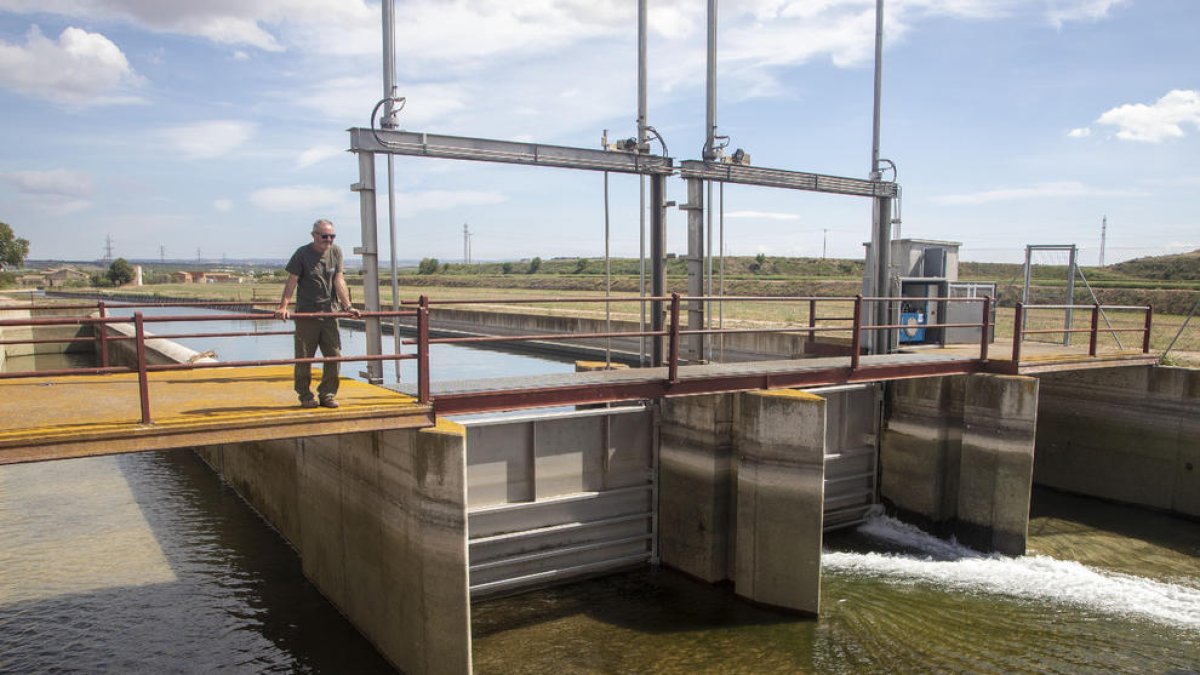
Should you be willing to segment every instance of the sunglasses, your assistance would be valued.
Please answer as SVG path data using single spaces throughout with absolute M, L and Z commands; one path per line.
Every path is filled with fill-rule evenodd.
M 318 237 L 323 240 L 330 241 L 334 240 L 336 238 L 336 234 L 317 234 Z

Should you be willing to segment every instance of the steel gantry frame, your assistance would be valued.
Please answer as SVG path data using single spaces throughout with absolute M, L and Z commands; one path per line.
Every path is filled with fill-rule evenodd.
M 384 154 L 388 159 L 388 190 L 394 266 L 395 248 L 392 161 L 395 155 L 478 161 L 640 175 L 650 179 L 650 233 L 651 297 L 660 298 L 666 295 L 665 179 L 676 171 L 664 145 L 662 156 L 649 154 L 647 114 L 646 21 L 648 0 L 638 1 L 638 106 L 636 146 L 630 150 L 591 149 L 396 130 L 394 104 L 401 101 L 395 91 L 393 0 L 383 0 L 385 113 L 383 128 L 362 128 L 351 128 L 351 149 L 359 158 L 359 181 L 351 187 L 359 193 L 363 245 L 355 250 L 363 262 L 365 310 L 380 312 L 375 155 Z M 688 213 L 688 296 L 704 296 L 706 241 L 703 226 L 706 209 L 703 186 L 718 182 L 869 197 L 875 200 L 872 234 L 877 270 L 874 296 L 886 296 L 891 203 L 900 192 L 897 183 L 881 181 L 879 145 L 883 0 L 876 0 L 876 58 L 872 168 L 869 180 L 751 166 L 723 159 L 716 132 L 716 52 L 717 0 L 708 0 L 706 110 L 706 137 L 701 161 L 683 161 L 679 173 L 687 183 L 688 202 L 680 207 Z M 379 317 L 369 316 L 366 323 L 368 355 L 382 354 L 382 331 Z M 688 341 L 686 354 L 691 362 L 705 362 L 708 336 L 699 332 Z M 704 303 L 693 300 L 687 308 L 689 330 L 699 331 L 705 327 Z M 662 331 L 665 322 L 663 301 L 651 301 L 651 331 Z M 664 354 L 663 340 L 652 340 L 651 365 L 662 366 Z M 382 382 L 382 363 L 369 363 L 366 375 L 371 382 Z M 871 339 L 867 350 L 876 354 L 887 351 L 888 340 Z M 887 325 L 886 308 L 878 310 L 868 325 Z M 393 294 L 397 280 L 392 272 Z

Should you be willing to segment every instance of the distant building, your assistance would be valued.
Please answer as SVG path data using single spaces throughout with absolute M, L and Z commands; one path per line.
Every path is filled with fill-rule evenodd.
M 65 267 L 52 270 L 43 274 L 45 280 L 44 287 L 61 287 L 73 282 L 86 282 L 90 280 L 90 276 L 86 273 L 72 268 Z
M 216 272 L 210 272 L 205 275 L 203 281 L 206 283 L 241 283 L 245 280 L 240 276 L 230 273 Z
M 193 283 L 193 277 L 191 273 L 184 271 L 171 272 L 171 279 L 173 283 Z

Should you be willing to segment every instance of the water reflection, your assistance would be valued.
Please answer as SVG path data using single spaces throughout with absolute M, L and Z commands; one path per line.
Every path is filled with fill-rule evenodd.
M 188 450 L 0 467 L 0 540 L 7 543 L 0 551 L 0 672 L 229 672 L 381 673 L 394 672 L 363 637 L 305 579 L 295 552 Z M 80 580 L 68 579 L 76 571 L 85 572 Z

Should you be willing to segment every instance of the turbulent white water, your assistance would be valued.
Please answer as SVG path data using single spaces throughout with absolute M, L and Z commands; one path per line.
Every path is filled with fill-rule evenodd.
M 1007 557 L 983 554 L 951 541 L 941 540 L 914 527 L 882 515 L 861 526 L 858 532 L 916 553 L 862 553 L 825 551 L 822 560 L 823 567 L 828 570 L 914 582 L 925 582 L 965 592 L 986 593 L 1030 600 L 1054 602 L 1104 613 L 1127 617 L 1137 616 L 1163 624 L 1200 630 L 1200 589 L 1092 568 L 1079 563 L 1040 556 Z

